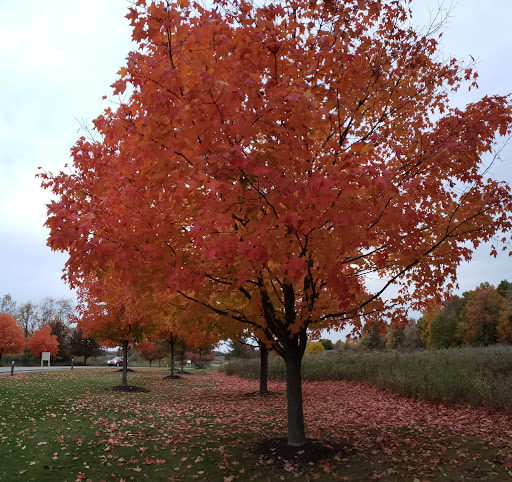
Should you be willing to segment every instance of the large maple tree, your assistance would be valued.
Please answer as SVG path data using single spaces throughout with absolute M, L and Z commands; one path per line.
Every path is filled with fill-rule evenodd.
M 207 310 L 221 320 L 249 325 L 257 337 L 283 357 L 287 366 L 288 440 L 291 446 L 305 443 L 300 368 L 309 330 L 360 325 L 385 313 L 399 319 L 409 307 L 417 309 L 446 292 L 456 280 L 456 266 L 470 258 L 474 247 L 511 227 L 510 187 L 483 175 L 482 158 L 492 151 L 496 136 L 509 133 L 512 119 L 506 96 L 485 97 L 462 110 L 450 106 L 449 95 L 465 83 L 475 88 L 476 73 L 453 60 L 441 61 L 435 37 L 418 33 L 409 26 L 410 13 L 406 3 L 388 0 L 303 2 L 285 0 L 261 6 L 242 0 L 213 0 L 209 9 L 185 0 L 150 3 L 139 0 L 128 13 L 139 48 L 130 54 L 113 87 L 122 100 L 115 109 L 108 108 L 94 122 L 97 138 L 81 138 L 72 150 L 72 173 L 43 174 L 43 185 L 52 189 L 59 198 L 49 206 L 50 247 L 70 253 L 64 274 L 71 285 L 81 285 L 91 274 L 122 273 L 123 282 L 145 287 L 145 297 L 188 300 L 190 310 Z M 380 279 L 378 284 L 368 282 L 369 277 Z

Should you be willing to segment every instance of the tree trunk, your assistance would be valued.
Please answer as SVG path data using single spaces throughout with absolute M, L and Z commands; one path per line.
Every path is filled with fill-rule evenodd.
M 259 394 L 264 395 L 268 393 L 267 380 L 268 382 L 268 350 L 265 344 L 260 343 L 260 381 Z
M 128 353 L 128 341 L 123 341 L 122 349 L 123 351 L 123 359 L 122 380 L 122 386 L 127 386 L 127 379 Z
M 298 447 L 304 445 L 306 441 L 303 411 L 302 394 L 301 363 L 302 357 L 296 356 L 296 352 L 286 355 L 285 361 L 286 365 L 287 391 L 288 419 L 288 446 Z
M 152 365 L 152 360 L 149 360 L 150 365 L 150 369 Z
M 184 370 L 184 353 L 182 353 L 181 356 L 181 371 L 183 374 Z
M 84 366 L 86 366 L 87 356 L 84 355 Z
M 173 337 L 171 337 L 170 347 L 171 353 L 171 376 L 174 376 L 175 368 L 175 359 L 174 350 L 175 342 Z

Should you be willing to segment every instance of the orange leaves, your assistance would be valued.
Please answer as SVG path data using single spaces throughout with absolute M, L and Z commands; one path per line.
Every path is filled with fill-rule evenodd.
M 16 324 L 16 319 L 10 315 L 5 313 L 0 313 L 0 355 L 9 353 L 12 354 L 20 353 L 25 347 L 26 341 L 21 327 Z
M 75 175 L 44 176 L 44 182 L 61 200 L 49 208 L 50 246 L 68 252 L 67 281 L 87 286 L 89 277 L 107 280 L 115 286 L 107 290 L 109 302 L 121 298 L 139 314 L 146 310 L 158 317 L 160 308 L 180 293 L 227 329 L 231 319 L 248 323 L 276 343 L 317 321 L 332 327 L 390 309 L 384 297 L 389 288 L 398 285 L 397 305 L 408 305 L 413 290 L 417 309 L 441 292 L 446 281 L 453 280 L 459 262 L 470 257 L 470 247 L 512 226 L 509 188 L 481 180 L 481 156 L 491 148 L 496 135 L 511 131 L 512 117 L 506 97 L 488 97 L 462 110 L 450 109 L 449 96 L 468 75 L 455 61 L 439 62 L 435 43 L 409 28 L 408 11 L 395 1 L 328 3 L 273 4 L 270 9 L 248 1 L 231 10 L 223 9 L 219 0 L 206 9 L 182 0 L 170 5 L 140 2 L 128 15 L 141 48 L 131 54 L 114 85 L 116 92 L 130 92 L 128 100 L 116 110 L 107 110 L 94 121 L 100 142 L 79 141 L 73 150 Z M 284 320 L 285 330 L 270 330 L 275 319 Z M 262 310 L 262 292 L 272 307 Z M 112 318 L 101 326 L 118 326 Z M 367 280 L 379 278 L 379 289 Z
M 42 352 L 50 352 L 51 356 L 55 356 L 58 352 L 59 348 L 59 344 L 56 336 L 51 334 L 51 327 L 47 325 L 40 329 L 35 331 L 32 337 L 27 341 L 27 347 L 35 357 L 40 357 Z

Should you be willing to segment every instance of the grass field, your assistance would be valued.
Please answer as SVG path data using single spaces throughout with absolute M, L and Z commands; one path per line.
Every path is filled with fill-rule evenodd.
M 322 446 L 312 445 L 294 458 L 267 441 L 284 436 L 286 431 L 285 387 L 281 381 L 270 382 L 271 395 L 263 398 L 256 396 L 257 381 L 230 376 L 214 371 L 197 371 L 179 380 L 164 380 L 167 370 L 143 368 L 129 374 L 129 383 L 150 390 L 145 393 L 124 393 L 105 390 L 120 383 L 120 374 L 114 370 L 100 369 L 34 373 L 0 377 L 0 480 L 46 481 L 197 480 L 229 482 L 255 480 L 419 480 L 508 480 L 512 478 L 512 419 L 509 415 L 464 407 L 444 407 L 425 402 L 409 400 L 362 383 L 345 381 L 309 381 L 304 383 L 304 405 L 308 437 L 326 442 Z

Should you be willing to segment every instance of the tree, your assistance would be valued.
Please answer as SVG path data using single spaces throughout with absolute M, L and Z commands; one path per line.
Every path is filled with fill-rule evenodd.
M 5 353 L 15 354 L 21 352 L 25 348 L 26 340 L 23 334 L 23 330 L 18 326 L 14 317 L 6 313 L 0 313 L 0 361 L 2 355 Z
M 410 319 L 404 330 L 404 341 L 403 348 L 410 351 L 425 348 L 425 344 L 421 339 L 421 331 L 417 323 L 414 319 Z
M 169 355 L 169 348 L 167 342 L 165 342 L 160 340 L 155 342 L 155 348 L 153 351 L 154 356 L 158 361 L 160 367 L 161 360 L 167 356 Z M 182 341 L 178 342 L 178 354 L 180 354 L 180 348 Z
M 5 294 L 2 298 L 0 302 L 0 313 L 3 313 L 8 314 L 14 317 L 16 316 L 16 302 L 12 297 L 10 294 Z
M 138 344 L 137 349 L 139 353 L 145 360 L 149 361 L 151 368 L 152 361 L 157 358 L 157 355 L 155 349 L 155 345 L 153 342 L 147 341 L 143 341 Z
M 33 336 L 29 339 L 27 343 L 27 347 L 30 351 L 34 357 L 39 358 L 43 352 L 50 352 L 50 356 L 55 357 L 59 350 L 59 346 L 56 335 L 52 335 L 51 327 L 47 325 L 39 330 L 34 331 Z
M 50 327 L 52 332 L 57 338 L 59 345 L 59 359 L 67 361 L 71 360 L 70 345 L 70 340 L 72 332 L 71 328 L 62 320 L 59 318 L 55 318 L 46 325 Z
M 385 339 L 386 325 L 380 322 L 373 322 L 367 324 L 364 329 L 360 340 L 359 347 L 370 350 L 384 350 L 386 347 Z
M 404 344 L 405 338 L 405 332 L 403 326 L 392 323 L 390 323 L 386 329 L 385 338 L 385 344 L 387 349 L 392 350 L 398 350 L 402 349 Z
M 113 87 L 116 94 L 128 94 L 117 110 L 108 109 L 94 121 L 97 138 L 81 138 L 72 150 L 73 173 L 42 174 L 43 186 L 51 188 L 58 198 L 50 204 L 46 226 L 50 227 L 49 246 L 69 253 L 65 276 L 70 285 L 80 285 L 90 274 L 114 275 L 146 291 L 147 298 L 166 292 L 171 304 L 175 298 L 191 302 L 187 309 L 209 309 L 218 319 L 250 326 L 257 337 L 286 361 L 289 445 L 300 446 L 306 442 L 302 404 L 301 363 L 310 330 L 342 328 L 349 323 L 359 330 L 367 318 L 387 316 L 406 323 L 408 307 L 418 310 L 450 293 L 459 263 L 470 258 L 473 248 L 511 226 L 510 187 L 481 175 L 481 158 L 491 151 L 495 137 L 510 132 L 512 117 L 505 96 L 487 97 L 462 109 L 450 107 L 449 96 L 466 81 L 475 86 L 476 73 L 453 60 L 441 61 L 434 36 L 418 34 L 410 25 L 407 5 L 392 0 L 304 2 L 286 1 L 260 6 L 245 0 L 214 0 L 209 8 L 184 2 L 136 3 L 129 15 L 138 49 L 130 54 Z M 378 276 L 381 282 L 375 290 L 366 282 L 368 275 Z M 391 286 L 397 288 L 389 300 L 384 297 Z
M 435 348 L 448 348 L 462 345 L 459 333 L 460 320 L 467 300 L 465 296 L 461 297 L 454 295 L 445 301 L 430 321 L 428 346 Z
M 133 298 L 133 293 L 123 284 L 114 278 L 106 278 L 100 279 L 89 277 L 81 286 L 78 292 L 79 303 L 78 307 L 77 326 L 88 337 L 93 337 L 106 346 L 114 347 L 121 345 L 124 361 L 122 371 L 122 387 L 128 386 L 127 380 L 128 362 L 128 349 L 131 344 L 135 345 L 153 335 L 156 329 L 156 325 L 152 317 L 147 314 L 145 310 L 141 310 L 137 303 Z
M 334 348 L 332 341 L 329 339 L 320 339 L 320 344 L 321 342 L 325 350 L 333 350 Z
M 18 308 L 16 317 L 18 324 L 23 328 L 25 338 L 29 337 L 34 333 L 34 329 L 37 324 L 37 307 L 31 301 L 24 303 Z
M 97 342 L 93 337 L 85 337 L 82 330 L 76 328 L 72 329 L 70 338 L 69 342 L 70 354 L 74 356 L 80 356 L 84 357 L 84 365 L 88 364 L 87 363 L 87 358 L 92 357 L 96 357 L 100 356 L 103 352 L 100 346 Z
M 497 343 L 497 329 L 498 319 L 503 299 L 493 286 L 483 282 L 476 290 L 466 294 L 467 300 L 463 311 L 461 315 L 460 328 L 462 339 L 465 345 L 472 346 L 485 346 Z
M 322 343 L 318 341 L 319 342 L 309 342 L 306 348 L 306 353 L 313 355 L 317 355 L 323 353 L 325 349 Z
M 255 354 L 256 346 L 250 342 L 249 338 L 243 337 L 238 338 L 240 339 L 232 339 L 228 340 L 227 344 L 229 351 L 226 355 L 226 359 L 243 359 L 254 358 Z

